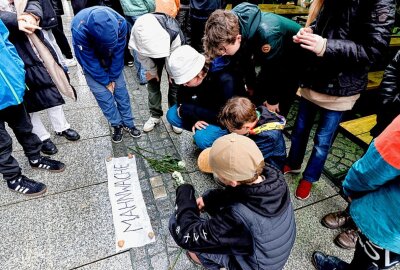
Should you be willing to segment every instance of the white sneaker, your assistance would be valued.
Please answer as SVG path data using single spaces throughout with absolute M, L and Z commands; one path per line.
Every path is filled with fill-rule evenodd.
M 76 66 L 77 64 L 77 62 L 74 58 L 70 59 L 65 58 L 65 63 L 67 66 L 68 67 Z
M 144 125 L 143 130 L 144 132 L 148 132 L 154 129 L 155 125 L 159 124 L 160 122 L 160 118 L 150 117 L 146 122 Z
M 175 126 L 172 126 L 172 128 L 173 132 L 177 134 L 181 134 L 183 131 L 183 129 Z

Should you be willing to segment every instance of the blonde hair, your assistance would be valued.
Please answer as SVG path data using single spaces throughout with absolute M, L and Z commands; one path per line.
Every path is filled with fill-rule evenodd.
M 236 40 L 236 37 L 240 34 L 238 17 L 236 15 L 229 11 L 218 9 L 211 14 L 206 23 L 205 28 L 203 40 L 203 47 L 207 58 L 211 60 L 219 56 L 220 57 L 221 45 L 225 43 L 230 44 L 234 44 Z
M 247 98 L 241 97 L 234 97 L 229 99 L 221 110 L 218 116 L 219 120 L 222 125 L 226 127 L 230 130 L 237 129 L 241 129 L 245 123 L 253 122 L 257 120 L 257 116 L 256 109 L 255 105 Z
M 309 11 L 309 14 L 306 23 L 306 27 L 310 26 L 311 23 L 315 20 L 319 13 L 324 3 L 324 0 L 314 0 L 311 4 Z

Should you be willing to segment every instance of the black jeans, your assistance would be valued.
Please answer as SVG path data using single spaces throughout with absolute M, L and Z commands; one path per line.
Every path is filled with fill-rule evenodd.
M 53 28 L 52 27 L 52 31 L 57 43 L 60 48 L 61 52 L 64 54 L 67 59 L 72 59 L 73 57 L 72 51 L 67 39 L 63 31 L 63 25 L 61 16 L 57 16 L 57 27 Z
M 7 122 L 9 127 L 12 129 L 18 141 L 22 145 L 25 154 L 29 159 L 34 160 L 40 158 L 40 151 L 42 143 L 36 135 L 32 133 L 32 125 L 29 117 L 23 104 L 8 107 L 0 111 L 0 172 L 5 180 L 10 180 L 21 175 L 21 169 L 16 159 L 12 155 L 12 140 L 5 128 L 5 122 Z
M 366 236 L 359 232 L 359 238 L 356 245 L 356 248 L 353 259 L 349 266 L 348 270 L 368 270 L 387 269 L 391 268 L 400 262 L 400 255 L 389 251 L 373 244 Z

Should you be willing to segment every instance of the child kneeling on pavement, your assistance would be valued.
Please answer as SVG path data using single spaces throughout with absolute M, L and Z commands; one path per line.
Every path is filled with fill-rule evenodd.
M 207 155 L 203 155 L 204 161 L 204 166 L 209 166 L 215 175 L 226 185 L 226 189 L 215 189 L 209 190 L 196 200 L 193 186 L 186 184 L 179 186 L 176 192 L 176 202 L 175 213 L 171 218 L 169 227 L 171 235 L 178 245 L 188 250 L 187 254 L 190 259 L 208 269 L 219 269 L 223 267 L 227 269 L 282 269 L 287 261 L 295 240 L 296 230 L 294 215 L 288 188 L 282 173 L 273 166 L 264 163 L 264 158 L 254 141 L 244 136 L 233 133 L 216 139 Z M 205 211 L 211 216 L 207 219 L 200 217 L 200 211 Z
M 234 73 L 225 66 L 219 66 L 214 62 L 209 65 L 206 61 L 204 56 L 188 45 L 183 45 L 175 50 L 170 56 L 168 65 L 172 76 L 176 83 L 183 85 L 178 91 L 178 103 L 170 108 L 167 113 L 167 119 L 171 125 L 190 130 L 194 133 L 193 137 L 196 144 L 201 150 L 211 146 L 216 139 L 229 133 L 218 121 L 218 113 L 224 105 L 226 101 L 236 95 L 245 95 L 244 85 L 235 78 Z
M 249 99 L 242 97 L 234 97 L 227 102 L 219 114 L 219 122 L 231 132 L 247 136 L 255 142 L 264 156 L 264 160 L 265 162 L 274 166 L 282 171 L 286 160 L 286 147 L 282 132 L 286 122 L 284 117 L 268 110 L 267 107 L 263 106 L 256 107 Z

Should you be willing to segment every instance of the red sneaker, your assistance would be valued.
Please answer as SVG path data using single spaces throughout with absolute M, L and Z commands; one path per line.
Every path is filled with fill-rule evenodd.
M 301 179 L 298 185 L 295 193 L 295 197 L 300 200 L 305 200 L 309 198 L 310 196 L 310 192 L 312 187 L 312 183 L 306 180 L 302 179 Z
M 285 164 L 283 169 L 283 173 L 286 174 L 288 173 L 297 174 L 301 172 L 301 168 L 300 167 L 295 169 L 291 168 L 290 166 Z

